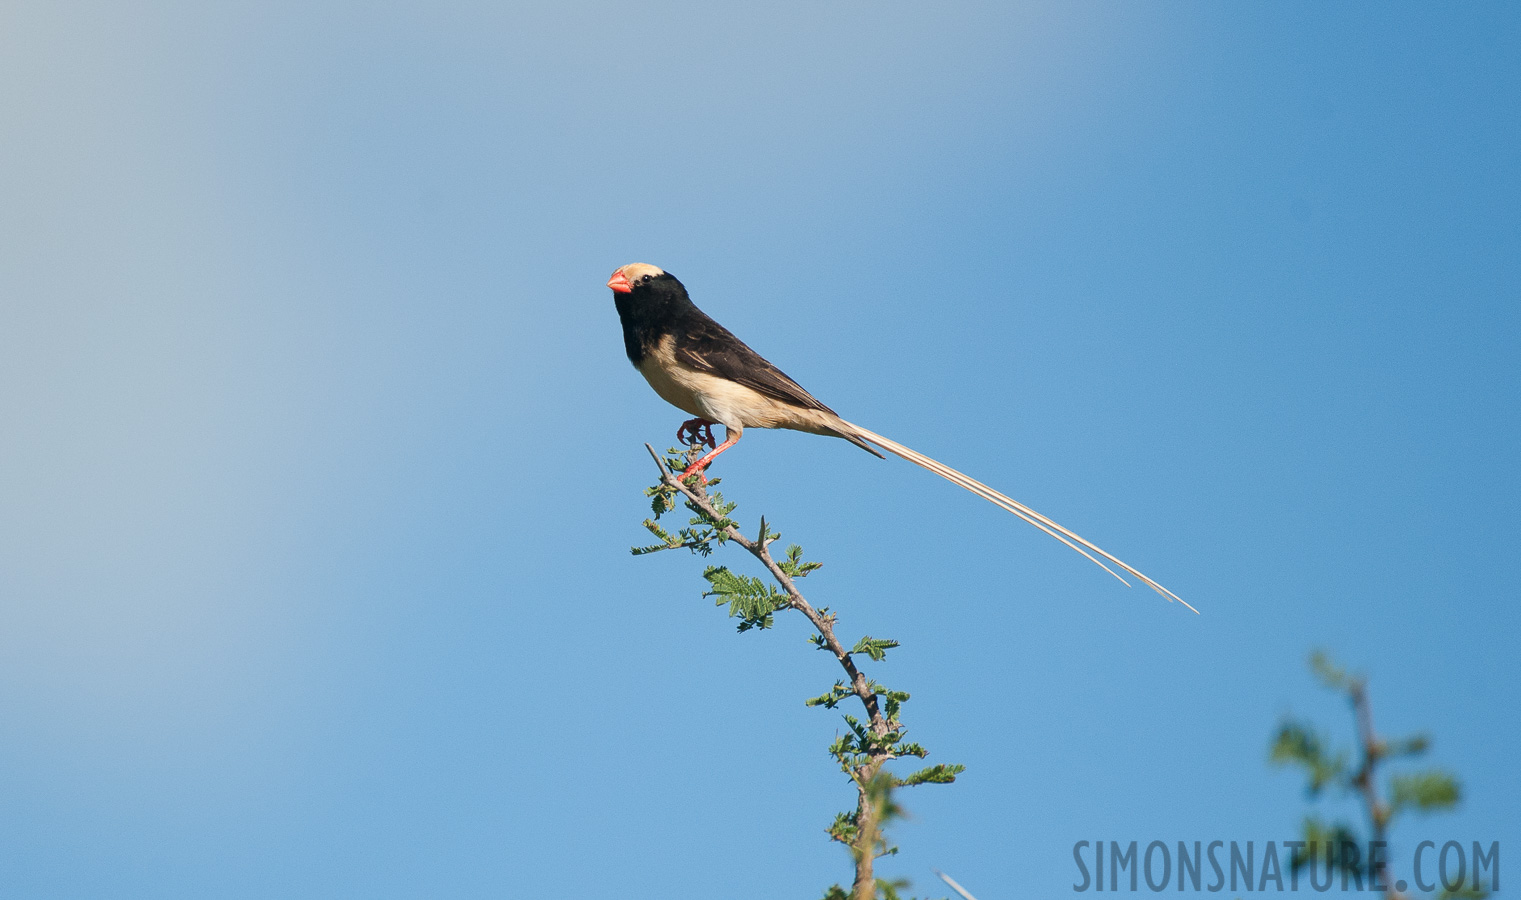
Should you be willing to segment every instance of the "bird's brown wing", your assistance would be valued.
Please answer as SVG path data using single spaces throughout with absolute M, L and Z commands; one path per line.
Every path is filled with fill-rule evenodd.
M 745 386 L 772 398 L 807 409 L 820 410 L 834 415 L 834 411 L 819 401 L 779 369 L 750 348 L 721 325 L 699 311 L 697 315 L 689 317 L 680 333 L 675 335 L 674 353 L 678 362 L 695 370 L 711 374 Z

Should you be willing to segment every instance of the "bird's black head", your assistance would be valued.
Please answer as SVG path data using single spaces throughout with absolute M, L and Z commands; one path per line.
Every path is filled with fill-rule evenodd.
M 664 335 L 671 333 L 685 317 L 693 312 L 694 308 L 683 285 L 675 277 L 655 266 L 643 263 L 634 263 L 619 267 L 606 284 L 614 293 L 615 304 L 623 326 L 627 354 L 637 366 L 647 351 Z
M 662 298 L 677 296 L 685 297 L 685 289 L 675 277 L 652 265 L 643 263 L 633 263 L 621 267 L 614 272 L 606 285 L 618 294 L 631 294 L 636 296 L 630 298 L 644 303 Z

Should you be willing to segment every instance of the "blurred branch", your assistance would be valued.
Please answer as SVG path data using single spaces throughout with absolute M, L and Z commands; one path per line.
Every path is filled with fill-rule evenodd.
M 1279 765 L 1298 765 L 1306 771 L 1310 796 L 1318 796 L 1327 786 L 1335 786 L 1358 797 L 1371 827 L 1371 843 L 1387 847 L 1388 833 L 1395 819 L 1405 810 L 1426 812 L 1455 807 L 1460 800 L 1460 785 L 1452 775 L 1435 769 L 1388 778 L 1389 800 L 1380 791 L 1379 773 L 1387 760 L 1424 755 L 1431 743 L 1424 734 L 1401 739 L 1382 739 L 1375 728 L 1366 679 L 1341 668 L 1326 653 L 1316 650 L 1310 657 L 1309 666 L 1321 684 L 1346 696 L 1352 708 L 1356 735 L 1355 769 L 1349 769 L 1346 751 L 1330 751 L 1325 740 L 1311 725 L 1290 719 L 1281 723 L 1270 750 L 1270 762 Z M 1406 895 L 1396 887 L 1385 857 L 1368 854 L 1369 859 L 1341 855 L 1341 848 L 1359 843 L 1351 828 L 1343 824 L 1327 825 L 1310 816 L 1304 823 L 1304 843 L 1308 852 L 1296 849 L 1289 865 L 1295 869 L 1324 864 L 1327 870 L 1340 869 L 1360 880 L 1366 874 L 1370 890 L 1378 884 L 1387 900 L 1402 900 Z M 1481 897 L 1485 894 L 1476 886 L 1472 889 Z

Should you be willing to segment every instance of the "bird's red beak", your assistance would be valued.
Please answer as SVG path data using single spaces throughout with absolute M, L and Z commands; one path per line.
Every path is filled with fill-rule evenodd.
M 621 269 L 614 272 L 606 284 L 613 292 L 626 293 L 632 292 L 633 287 Z

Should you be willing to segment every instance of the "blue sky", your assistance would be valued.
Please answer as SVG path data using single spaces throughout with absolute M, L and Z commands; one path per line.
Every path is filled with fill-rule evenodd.
M 12 3 L 0 11 L 0 672 L 0 885 L 23 897 L 814 896 L 848 869 L 822 830 L 852 794 L 824 753 L 838 719 L 801 704 L 836 678 L 797 620 L 742 636 L 700 595 L 702 561 L 673 554 L 633 559 L 652 469 L 641 443 L 665 444 L 683 416 L 661 403 L 625 361 L 606 274 L 637 259 L 677 273 L 703 307 L 845 416 L 982 478 L 1132 562 L 1201 608 L 1200 617 L 1116 582 L 1050 539 L 915 467 L 811 436 L 754 431 L 716 467 L 749 526 L 762 514 L 827 566 L 808 581 L 811 599 L 840 611 L 843 629 L 904 642 L 875 675 L 914 694 L 904 718 L 936 760 L 970 767 L 955 786 L 912 790 L 890 873 L 932 890 L 931 866 L 947 870 L 983 900 L 1071 892 L 1075 840 L 1286 840 L 1307 808 L 1296 776 L 1264 764 L 1273 725 L 1291 711 L 1351 736 L 1345 709 L 1313 684 L 1303 660 L 1318 645 L 1369 675 L 1380 729 L 1434 734 L 1433 761 L 1459 774 L 1469 795 L 1460 811 L 1398 828 L 1395 860 L 1425 837 L 1517 845 L 1520 615 L 1515 600 L 1521 177 L 1521 13 L 1509 5 L 922 4 Z

